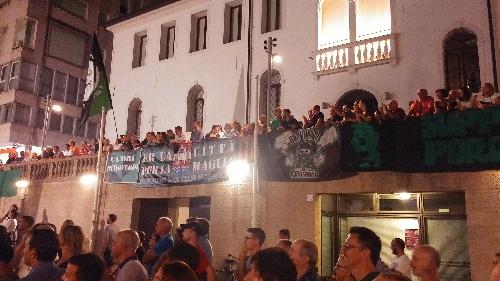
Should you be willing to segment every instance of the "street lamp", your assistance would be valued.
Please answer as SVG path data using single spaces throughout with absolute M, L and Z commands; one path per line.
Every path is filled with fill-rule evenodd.
M 42 132 L 42 137 L 41 144 L 42 152 L 43 154 L 43 149 L 45 145 L 45 140 L 47 133 L 48 126 L 50 114 L 51 109 L 52 111 L 58 112 L 62 111 L 62 107 L 59 105 L 55 104 L 51 106 L 52 97 L 48 95 L 45 99 L 45 111 L 43 127 Z
M 230 185 L 234 186 L 243 184 L 247 178 L 250 170 L 250 166 L 247 161 L 241 160 L 237 160 L 233 161 L 227 166 L 226 171 Z
M 264 45 L 265 43 L 264 49 L 268 55 L 268 59 L 267 80 L 266 103 L 266 122 L 268 122 L 271 120 L 269 119 L 271 112 L 271 104 L 270 100 L 271 92 L 272 67 L 272 63 L 281 63 L 282 59 L 282 57 L 278 55 L 273 53 L 273 48 L 278 46 L 277 45 L 277 38 L 269 37 L 268 38 L 268 39 L 264 41 Z

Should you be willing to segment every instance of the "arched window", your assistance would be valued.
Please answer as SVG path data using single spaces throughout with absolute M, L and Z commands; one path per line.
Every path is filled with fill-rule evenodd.
M 345 105 L 348 105 L 351 109 L 354 103 L 354 102 L 358 100 L 362 100 L 367 106 L 367 110 L 371 113 L 375 112 L 378 108 L 378 102 L 375 96 L 371 93 L 367 91 L 360 89 L 353 89 L 343 94 L 338 100 L 336 104 L 336 106 L 341 107 Z
M 195 85 L 189 90 L 187 100 L 187 104 L 186 127 L 186 131 L 192 131 L 194 122 L 197 121 L 203 122 L 204 116 L 204 91 L 202 87 L 198 85 Z
M 270 101 L 270 105 L 269 114 L 271 115 L 275 108 L 280 106 L 281 102 L 281 76 L 279 71 L 273 69 L 271 73 L 271 86 Z M 267 91 L 268 71 L 266 71 L 261 75 L 260 85 L 259 108 L 259 115 L 265 115 L 267 106 Z
M 139 98 L 134 98 L 130 103 L 128 108 L 127 127 L 127 134 L 130 135 L 134 134 L 138 136 L 140 136 L 141 115 L 142 115 L 142 102 Z
M 448 89 L 457 89 L 467 87 L 473 92 L 478 92 L 480 88 L 480 71 L 478 51 L 477 41 L 477 37 L 473 32 L 463 28 L 459 28 L 450 32 L 444 41 L 444 52 L 445 56 L 444 60 L 445 64 L 446 80 L 446 85 Z

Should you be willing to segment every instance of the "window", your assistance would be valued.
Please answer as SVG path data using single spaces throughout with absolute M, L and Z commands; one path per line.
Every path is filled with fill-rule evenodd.
M 69 116 L 67 116 L 65 115 L 63 119 L 63 133 L 66 134 L 71 135 L 73 134 L 74 118 Z
M 39 129 L 43 129 L 45 118 L 45 110 L 41 108 L 38 108 L 37 111 L 36 119 L 35 123 L 35 127 Z
M 68 77 L 67 85 L 66 98 L 65 103 L 73 105 L 76 105 L 78 93 L 78 79 L 70 75 Z
M 66 74 L 56 71 L 55 73 L 54 82 L 54 86 L 52 96 L 53 99 L 59 101 L 64 101 L 66 85 Z
M 49 130 L 58 132 L 61 130 L 62 116 L 53 112 L 50 113 Z
M 82 106 L 83 104 L 84 97 L 85 95 L 86 81 L 80 79 L 79 81 L 78 90 L 77 106 Z
M 128 108 L 127 125 L 127 134 L 131 135 L 134 134 L 138 136 L 140 136 L 141 119 L 142 115 L 142 102 L 139 98 L 134 98 L 130 103 Z
M 34 92 L 35 82 L 36 77 L 37 65 L 36 64 L 25 61 L 23 61 L 21 65 L 21 71 L 19 85 L 19 89 L 23 90 L 27 92 L 32 93 Z
M 223 43 L 227 43 L 236 41 L 241 40 L 242 16 L 242 6 L 240 1 L 237 1 L 236 4 L 233 2 L 226 4 L 225 11 L 225 25 Z
M 69 63 L 80 67 L 84 66 L 86 58 L 85 54 L 87 42 L 87 35 L 69 27 L 54 23 L 51 23 L 47 53 L 50 56 L 60 59 Z
M 262 15 L 262 30 L 261 28 L 262 33 L 265 33 L 281 29 L 281 0 L 263 0 Z
M 270 85 L 271 83 L 270 101 L 268 114 L 270 117 L 273 113 L 275 108 L 280 106 L 281 102 L 281 75 L 279 71 L 273 69 L 271 72 L 271 80 Z M 260 79 L 260 90 L 259 105 L 259 109 L 260 115 L 266 115 L 266 110 L 268 105 L 267 102 L 267 93 L 268 73 L 266 70 L 262 75 Z
M 87 125 L 87 132 L 86 137 L 89 138 L 97 138 L 97 131 L 98 127 L 97 123 L 92 122 L 88 122 Z
M 176 22 L 162 25 L 161 29 L 160 50 L 160 60 L 171 58 L 174 56 L 175 32 L 175 23 Z
M 31 108 L 27 105 L 17 103 L 15 106 L 14 122 L 20 124 L 29 125 L 30 120 Z
M 87 3 L 76 0 L 54 0 L 53 3 L 58 7 L 72 14 L 81 18 L 86 19 L 87 17 Z
M 3 122 L 11 122 L 14 114 L 14 103 L 5 105 L 4 110 L 4 112 L 1 117 L 2 117 L 1 120 Z
M 481 83 L 480 76 L 480 68 L 478 51 L 477 38 L 476 34 L 464 28 L 459 28 L 450 32 L 446 38 L 444 44 L 446 79 L 446 84 L 448 89 L 456 89 L 467 88 L 472 92 L 479 92 Z
M 204 91 L 202 87 L 198 85 L 194 85 L 188 93 L 187 102 L 186 128 L 186 131 L 192 131 L 194 122 L 199 121 L 203 123 L 204 115 Z
M 120 5 L 120 13 L 125 15 L 129 13 L 129 0 L 121 0 Z
M 8 78 L 8 75 L 9 65 L 7 64 L 5 65 L 0 66 L 0 92 L 4 91 L 7 83 L 6 82 Z
M 75 126 L 75 135 L 81 137 L 85 137 L 85 133 L 86 125 L 88 122 L 83 124 L 81 124 L 81 119 L 77 119 Z
M 46 67 L 43 67 L 42 74 L 41 72 L 40 90 L 39 94 L 42 98 L 43 97 L 51 95 L 52 91 L 52 87 L 53 81 L 54 72 L 53 70 Z
M 20 71 L 21 69 L 21 63 L 20 61 L 16 61 L 11 64 L 10 74 L 9 83 L 9 89 L 18 89 Z
M 324 0 L 320 2 L 318 17 L 318 23 L 319 49 L 327 48 L 361 40 L 378 37 L 384 35 L 391 34 L 392 19 L 391 14 L 391 0 L 358 0 L 354 1 L 336 0 Z M 351 28 L 355 28 L 355 32 L 351 32 Z M 353 18 L 349 15 L 355 15 Z
M 4 43 L 6 40 L 7 30 L 8 32 L 8 27 L 6 26 L 2 26 L 4 27 L 0 27 L 0 54 L 4 53 L 3 52 L 4 47 Z
M 202 50 L 207 48 L 206 42 L 207 38 L 207 15 L 206 10 L 197 14 L 192 15 L 191 30 L 191 37 L 190 52 L 194 52 Z
M 29 18 L 25 18 L 17 20 L 16 25 L 15 33 L 14 37 L 13 48 L 26 47 L 32 49 L 34 48 L 36 29 L 36 20 Z
M 135 68 L 145 65 L 146 59 L 147 36 L 147 35 L 146 31 L 141 31 L 143 32 L 136 33 L 134 36 L 134 43 L 133 58 L 132 67 Z

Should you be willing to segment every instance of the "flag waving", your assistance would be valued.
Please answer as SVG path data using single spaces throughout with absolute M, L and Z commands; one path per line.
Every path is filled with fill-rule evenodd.
M 88 99 L 83 103 L 81 117 L 81 126 L 85 123 L 89 116 L 99 115 L 103 107 L 106 111 L 112 108 L 111 98 L 110 93 L 108 80 L 106 74 L 104 63 L 102 57 L 100 48 L 97 39 L 97 37 L 94 33 L 92 52 L 91 57 L 94 67 L 94 73 L 97 72 L 97 81 L 98 82 L 94 81 L 94 88 Z

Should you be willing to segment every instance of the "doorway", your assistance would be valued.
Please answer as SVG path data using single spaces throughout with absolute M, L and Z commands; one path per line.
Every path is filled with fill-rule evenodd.
M 367 194 L 325 194 L 320 196 L 321 212 L 321 252 L 320 267 L 322 276 L 329 276 L 335 263 L 339 256 L 340 246 L 347 237 L 350 228 L 354 226 L 362 226 L 371 228 L 382 240 L 381 260 L 390 266 L 393 257 L 390 247 L 391 240 L 396 237 L 403 239 L 406 244 L 405 253 L 411 258 L 415 246 L 419 244 L 427 244 L 436 248 L 441 255 L 440 277 L 442 281 L 462 280 L 466 281 L 471 279 L 465 201 L 465 193 L 422 193 L 400 194 L 383 194 L 371 193 Z
M 156 221 L 160 217 L 168 216 L 168 199 L 164 198 L 149 198 L 145 199 L 133 199 L 132 210 L 131 228 L 138 231 L 142 231 L 146 233 L 146 237 L 150 237 L 150 235 L 154 232 Z

